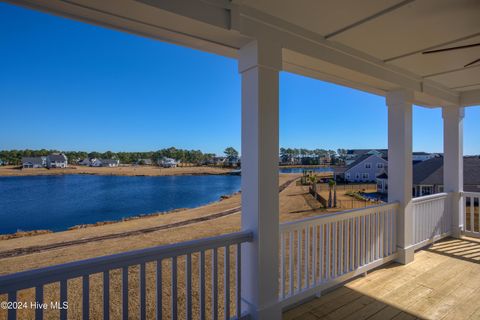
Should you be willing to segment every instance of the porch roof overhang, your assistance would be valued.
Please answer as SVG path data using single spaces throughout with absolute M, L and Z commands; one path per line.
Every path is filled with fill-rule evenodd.
M 238 49 L 254 39 L 260 39 L 280 45 L 283 49 L 283 70 L 381 95 L 396 88 L 404 88 L 414 92 L 414 104 L 428 107 L 480 105 L 480 62 L 464 68 L 469 63 L 480 58 L 480 46 L 425 55 L 424 51 L 480 43 L 480 2 L 476 0 L 364 0 L 323 1 L 301 0 L 296 1 L 256 0 L 104 0 L 9 0 L 13 3 L 86 22 L 132 33 L 230 57 L 238 57 Z

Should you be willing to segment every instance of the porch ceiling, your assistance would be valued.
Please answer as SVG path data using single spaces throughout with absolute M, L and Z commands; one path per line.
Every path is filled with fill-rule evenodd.
M 423 51 L 480 43 L 480 4 L 479 0 L 326 0 L 322 1 L 308 0 L 289 1 L 267 0 L 107 0 L 103 1 L 87 0 L 12 0 L 11 2 L 72 18 L 236 58 L 238 49 L 252 38 L 270 37 L 281 42 L 285 49 L 284 60 L 285 70 L 379 94 L 383 94 L 391 88 L 402 87 L 415 91 L 416 104 L 428 106 L 453 105 L 480 105 L 480 62 L 464 68 L 469 63 L 480 58 L 480 46 L 425 55 Z

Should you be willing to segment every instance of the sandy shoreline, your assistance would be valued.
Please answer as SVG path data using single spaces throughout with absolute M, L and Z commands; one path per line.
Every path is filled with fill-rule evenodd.
M 219 167 L 195 166 L 189 167 L 163 168 L 156 166 L 130 166 L 108 167 L 71 166 L 64 169 L 48 169 L 44 168 L 26 169 L 18 169 L 18 167 L 10 166 L 2 166 L 0 169 L 0 176 L 8 177 L 11 176 L 34 176 L 57 175 L 77 174 L 98 175 L 129 176 L 161 176 L 184 175 L 216 175 L 227 174 L 232 171 L 232 169 Z

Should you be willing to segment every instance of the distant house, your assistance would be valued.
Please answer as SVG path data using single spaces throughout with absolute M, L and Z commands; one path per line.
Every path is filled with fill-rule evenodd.
M 0 158 L 0 166 L 4 165 L 3 159 L 2 161 Z
M 150 159 L 138 159 L 136 162 L 137 165 L 152 165 L 153 163 L 154 162 Z
M 174 168 L 178 166 L 178 161 L 177 161 L 174 159 L 166 157 L 162 157 L 164 158 L 159 159 L 157 163 L 158 163 L 159 166 L 166 168 Z
M 206 165 L 214 165 L 215 163 L 215 157 L 212 157 L 204 159 L 203 163 L 201 164 Z
M 347 167 L 345 166 L 338 166 L 333 168 L 334 172 L 333 174 L 334 176 L 334 180 L 337 181 L 345 181 L 345 172 L 347 169 Z
M 121 162 L 117 159 L 100 159 L 100 166 L 103 167 L 118 167 L 120 163 Z
M 95 158 L 91 158 L 90 161 L 90 166 L 93 167 L 100 167 L 102 166 L 102 162 L 101 159 Z
M 295 155 L 289 154 L 279 155 L 280 161 L 280 163 L 283 165 L 300 165 L 302 164 L 302 160 L 301 157 Z
M 231 167 L 236 167 L 240 166 L 240 157 L 234 156 L 230 156 L 226 158 L 224 162 L 224 165 Z
M 436 153 L 418 152 L 413 152 L 412 155 L 412 161 L 416 162 L 425 161 L 440 156 L 440 154 Z
M 22 157 L 22 168 L 43 168 L 47 166 L 47 157 L 45 157 L 41 156 L 43 157 Z
M 79 161 L 78 164 L 78 165 L 85 166 L 91 166 L 91 159 L 87 158 L 84 159 Z
M 51 154 L 46 157 L 46 164 L 47 168 L 66 168 L 68 165 L 68 160 L 65 154 Z
M 218 165 L 225 165 L 225 162 L 227 158 L 224 156 L 217 156 L 213 158 L 213 164 Z
M 365 153 L 345 168 L 337 169 L 336 177 L 342 178 L 346 181 L 351 182 L 369 182 L 376 181 L 376 177 L 383 172 L 384 172 L 387 166 L 387 161 L 383 158 L 375 154 Z M 343 171 L 343 174 L 338 172 Z

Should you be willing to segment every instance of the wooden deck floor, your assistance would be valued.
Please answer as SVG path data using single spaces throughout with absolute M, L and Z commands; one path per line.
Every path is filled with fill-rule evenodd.
M 480 241 L 475 239 L 465 239 L 460 240 L 456 239 L 447 239 L 416 253 L 414 262 L 408 265 L 391 264 L 385 267 L 373 271 L 366 276 L 358 278 L 339 288 L 284 313 L 283 320 L 302 319 L 347 319 L 351 320 L 372 319 L 378 320 L 395 319 L 440 319 L 444 320 L 457 319 L 480 319 Z

